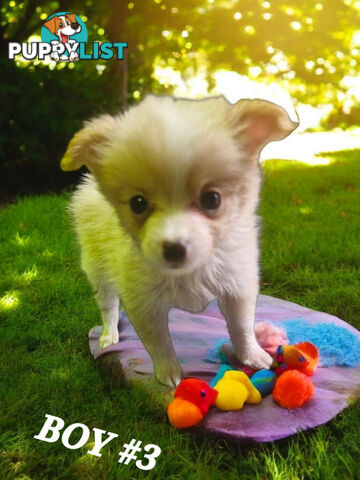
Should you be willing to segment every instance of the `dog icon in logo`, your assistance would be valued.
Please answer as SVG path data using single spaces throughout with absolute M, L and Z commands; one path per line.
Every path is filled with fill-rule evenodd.
M 67 13 L 63 15 L 58 15 L 54 16 L 45 22 L 44 25 L 50 32 L 51 34 L 55 35 L 59 39 L 55 41 L 50 42 L 60 44 L 58 43 L 68 44 L 75 43 L 75 40 L 69 40 L 70 37 L 80 32 L 81 31 L 81 27 L 77 21 L 75 14 Z M 78 52 L 71 51 L 70 56 L 68 57 L 63 55 L 60 57 L 58 52 L 54 51 L 51 55 L 51 58 L 56 61 L 59 61 L 60 59 L 74 61 L 78 56 Z

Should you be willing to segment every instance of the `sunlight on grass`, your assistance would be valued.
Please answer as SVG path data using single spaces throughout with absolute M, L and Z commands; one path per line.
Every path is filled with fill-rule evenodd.
M 331 164 L 334 160 L 330 158 L 316 155 L 309 155 L 300 162 L 303 163 L 307 165 L 308 166 L 326 166 Z M 291 154 L 289 154 L 289 159 L 291 156 Z
M 30 239 L 30 237 L 25 237 L 20 236 L 19 232 L 17 232 L 15 236 L 15 240 L 16 244 L 23 247 L 27 245 Z
M 52 257 L 54 254 L 54 252 L 49 251 L 51 250 L 46 249 L 42 252 L 42 256 L 47 257 Z
M 0 305 L 1 309 L 6 310 L 8 310 L 13 309 L 17 307 L 19 303 L 19 300 L 18 293 L 14 291 L 12 292 L 7 292 L 4 296 L 0 298 Z
M 299 208 L 299 212 L 303 214 L 304 215 L 308 215 L 312 213 L 313 209 L 311 207 L 305 206 Z
M 27 282 L 31 281 L 37 277 L 38 275 L 38 271 L 35 265 L 32 268 L 26 271 L 21 275 L 22 279 L 26 281 Z
M 336 130 L 327 132 L 309 132 L 296 134 L 296 131 L 285 139 L 279 142 L 272 142 L 265 147 L 261 154 L 261 160 L 275 159 L 292 160 L 298 160 L 310 166 L 323 165 L 330 165 L 333 161 L 332 157 L 325 154 L 345 150 L 360 149 L 360 128 L 349 131 Z
M 64 380 L 68 380 L 69 378 L 69 370 L 67 370 L 63 368 L 56 368 L 58 369 L 53 369 L 51 373 L 51 378 L 59 379 Z

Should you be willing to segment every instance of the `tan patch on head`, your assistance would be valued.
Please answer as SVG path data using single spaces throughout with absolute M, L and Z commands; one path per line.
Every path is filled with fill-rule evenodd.
M 130 197 L 142 194 L 149 202 L 149 215 L 160 211 L 196 209 L 201 216 L 214 217 L 225 209 L 223 204 L 217 212 L 204 212 L 200 206 L 200 194 L 208 190 L 214 190 L 220 193 L 224 205 L 225 199 L 238 192 L 242 187 L 242 176 L 241 151 L 232 126 L 226 119 L 227 111 L 219 114 L 220 119 L 214 115 L 219 99 L 204 102 L 174 101 L 166 98 L 166 104 L 157 99 L 150 109 L 148 104 L 136 106 L 125 116 L 112 145 L 102 160 L 101 167 L 96 175 L 104 195 L 118 208 L 128 208 Z M 146 220 L 146 215 L 136 223 L 140 225 Z M 224 109 L 224 104 L 220 101 L 220 106 Z
M 194 208 L 196 208 L 205 215 L 215 218 L 221 216 L 226 209 L 226 205 L 232 196 L 236 196 L 240 192 L 243 187 L 243 168 L 241 160 L 241 152 L 236 142 L 232 137 L 231 132 L 219 132 L 215 131 L 210 135 L 205 135 L 199 138 L 194 148 L 192 165 L 188 172 L 187 183 L 187 189 L 192 200 Z M 211 211 L 203 211 L 201 208 L 201 194 L 212 190 L 220 195 L 221 201 L 220 207 Z
M 44 25 L 50 32 L 52 34 L 56 33 L 59 28 L 60 23 L 61 21 L 60 17 L 56 16 L 54 17 L 51 18 L 51 19 L 44 23 Z
M 77 23 L 76 16 L 73 14 L 66 14 L 65 17 L 67 19 L 72 23 Z

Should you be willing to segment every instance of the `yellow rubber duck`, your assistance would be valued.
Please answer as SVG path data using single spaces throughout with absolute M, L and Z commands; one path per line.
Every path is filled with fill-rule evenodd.
M 249 378 L 244 372 L 233 370 L 229 371 L 226 371 L 224 375 L 216 384 L 214 388 L 218 393 L 215 402 L 215 406 L 221 410 L 225 411 L 242 409 L 244 403 L 259 404 L 262 399 L 260 392 L 254 387 Z

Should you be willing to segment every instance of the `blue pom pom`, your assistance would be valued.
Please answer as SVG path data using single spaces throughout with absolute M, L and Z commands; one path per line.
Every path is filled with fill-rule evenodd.
M 220 338 L 220 339 L 216 341 L 214 345 L 209 352 L 204 360 L 206 362 L 210 363 L 214 363 L 229 364 L 229 360 L 225 354 L 222 350 L 222 346 L 225 344 L 229 345 L 232 349 L 232 345 L 231 342 L 229 338 Z
M 334 365 L 352 367 L 356 367 L 360 365 L 360 338 L 352 332 L 345 328 L 332 323 L 311 323 L 301 317 L 286 320 L 280 324 L 286 329 L 290 346 L 303 341 L 312 342 L 318 349 L 322 366 L 330 366 Z

